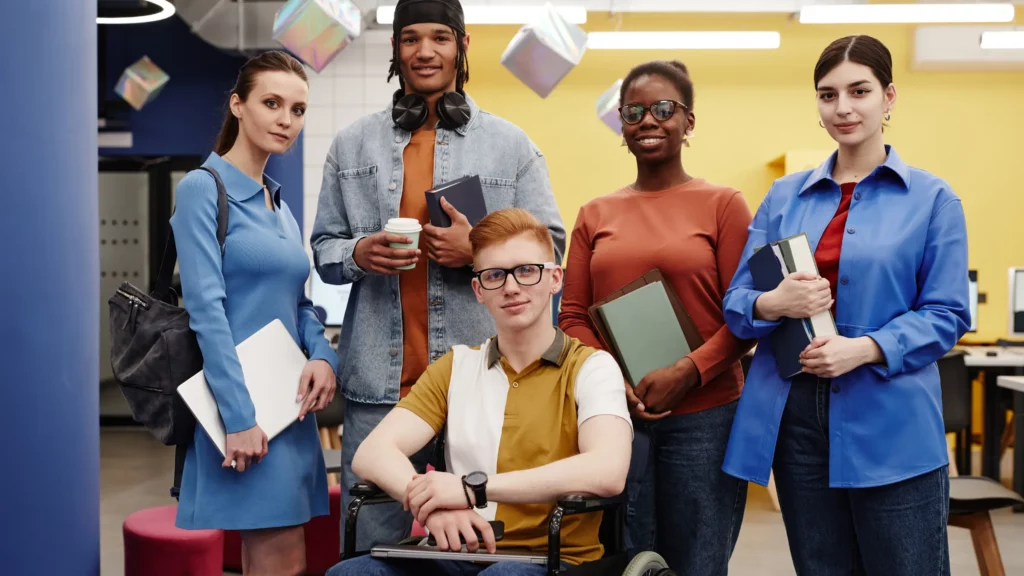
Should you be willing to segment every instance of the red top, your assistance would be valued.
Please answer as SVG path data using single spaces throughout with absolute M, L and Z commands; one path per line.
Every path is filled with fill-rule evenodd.
M 603 347 L 587 312 L 591 305 L 656 267 L 660 269 L 674 289 L 706 343 L 689 355 L 700 374 L 702 387 L 692 390 L 674 410 L 672 414 L 686 414 L 726 404 L 740 397 L 743 382 L 740 360 L 754 342 L 737 339 L 726 326 L 721 303 L 740 261 L 752 215 L 740 192 L 696 178 L 680 185 L 660 192 L 637 192 L 629 187 L 593 200 L 581 207 L 572 236 L 558 325 L 566 333 L 592 347 Z
M 841 183 L 841 199 L 838 209 L 822 235 L 815 252 L 815 258 L 820 276 L 829 281 L 833 300 L 832 313 L 834 317 L 836 313 L 836 298 L 840 255 L 848 214 L 852 199 L 856 182 Z

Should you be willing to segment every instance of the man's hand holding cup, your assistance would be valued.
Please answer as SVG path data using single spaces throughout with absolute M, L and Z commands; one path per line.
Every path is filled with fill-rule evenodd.
M 406 218 L 391 218 L 382 231 L 363 238 L 357 242 L 353 256 L 357 266 L 368 272 L 386 275 L 397 275 L 403 270 L 411 270 L 417 265 L 421 252 L 418 248 L 419 237 L 422 227 L 416 219 Z

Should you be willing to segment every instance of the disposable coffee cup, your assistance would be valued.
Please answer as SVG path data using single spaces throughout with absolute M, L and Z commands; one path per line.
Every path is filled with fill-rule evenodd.
M 422 227 L 418 220 L 413 218 L 390 218 L 384 229 L 387 233 L 405 236 L 411 240 L 411 244 L 397 243 L 390 243 L 389 246 L 394 249 L 414 250 L 418 248 L 418 241 Z M 415 268 L 415 264 L 403 267 L 397 267 L 398 270 L 410 270 Z

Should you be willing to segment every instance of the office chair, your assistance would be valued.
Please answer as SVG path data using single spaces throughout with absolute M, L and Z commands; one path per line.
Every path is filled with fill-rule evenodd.
M 1024 498 L 989 478 L 973 476 L 959 476 L 959 458 L 951 458 L 949 489 L 950 496 L 948 525 L 968 529 L 971 534 L 981 576 L 1004 576 L 1005 572 L 991 520 L 990 512 L 997 509 L 1024 504 Z M 942 389 L 944 417 L 947 431 L 956 431 L 966 427 L 969 434 L 970 422 L 970 383 L 963 352 L 952 351 L 938 361 Z M 968 447 L 967 453 L 968 463 L 970 451 Z M 962 443 L 958 440 L 958 451 Z

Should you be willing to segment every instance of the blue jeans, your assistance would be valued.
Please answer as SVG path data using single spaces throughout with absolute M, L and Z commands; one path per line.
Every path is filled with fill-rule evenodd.
M 950 572 L 946 523 L 948 514 L 949 490 L 947 466 L 883 487 L 843 489 L 829 487 L 829 410 L 831 387 L 829 380 L 801 374 L 794 381 L 783 413 L 773 467 L 778 497 L 797 575 L 819 576 L 860 575 L 878 576 L 939 575 L 949 576 Z M 890 440 L 878 437 L 879 443 Z
M 546 566 L 514 562 L 503 562 L 491 564 L 477 564 L 468 562 L 415 559 L 404 560 L 371 558 L 368 554 L 341 562 L 330 569 L 325 576 L 498 576 L 546 576 Z
M 746 503 L 747 483 L 722 472 L 722 465 L 737 403 L 732 403 L 695 413 L 668 417 L 655 422 L 634 421 L 635 432 L 631 465 L 627 486 L 629 501 L 626 511 L 627 523 L 627 546 L 632 554 L 647 550 L 658 552 L 678 575 L 717 576 L 727 574 L 729 561 L 740 531 Z
M 346 400 L 342 441 L 342 461 L 341 484 L 342 496 L 341 551 L 345 550 L 345 518 L 351 498 L 349 491 L 352 485 L 361 481 L 352 471 L 352 460 L 360 444 L 395 406 L 386 404 L 365 404 Z M 356 551 L 368 550 L 375 545 L 385 545 L 396 544 L 410 535 L 413 519 L 412 513 L 404 511 L 400 503 L 387 503 L 361 507 L 358 517 L 356 536 Z M 432 441 L 411 459 L 416 470 L 423 473 L 433 454 L 434 445 Z

